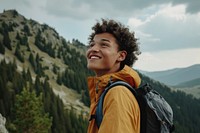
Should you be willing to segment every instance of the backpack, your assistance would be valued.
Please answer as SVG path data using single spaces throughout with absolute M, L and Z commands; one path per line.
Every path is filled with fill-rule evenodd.
M 123 85 L 124 86 L 131 91 L 136 98 L 139 104 L 141 117 L 140 130 L 141 133 L 170 133 L 175 130 L 173 123 L 173 112 L 171 107 L 170 106 L 161 95 L 150 86 L 150 84 L 146 83 L 142 85 L 137 89 L 134 88 L 127 83 L 123 81 L 115 81 L 117 82 L 113 82 L 109 83 L 104 91 L 101 95 L 99 101 L 97 105 L 95 122 L 96 122 L 98 128 L 100 127 L 103 117 L 103 104 L 104 98 L 106 94 L 109 90 L 115 86 L 119 85 Z

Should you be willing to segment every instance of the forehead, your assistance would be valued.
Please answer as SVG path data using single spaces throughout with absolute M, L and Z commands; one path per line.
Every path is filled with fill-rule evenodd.
M 105 41 L 112 42 L 116 42 L 116 38 L 110 33 L 99 33 L 101 34 L 96 34 L 93 39 L 93 41 L 97 42 L 100 41 Z

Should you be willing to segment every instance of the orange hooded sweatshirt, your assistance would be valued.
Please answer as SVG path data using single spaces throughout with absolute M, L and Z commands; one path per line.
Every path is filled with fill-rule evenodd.
M 91 119 L 89 122 L 88 131 L 88 133 L 139 133 L 140 131 L 140 111 L 139 106 L 134 96 L 128 89 L 123 86 L 115 86 L 115 87 L 108 91 L 108 92 L 105 97 L 103 105 L 103 119 L 99 129 L 98 128 L 95 122 L 95 119 Z M 90 108 L 90 116 L 95 114 L 98 101 L 103 91 L 106 87 L 110 80 L 114 81 L 119 80 L 125 81 L 136 88 L 140 85 L 141 80 L 137 72 L 135 71 L 131 68 L 127 66 L 126 65 L 123 69 L 118 72 L 105 75 L 104 75 L 100 77 L 89 77 L 88 80 L 88 85 L 91 103 Z

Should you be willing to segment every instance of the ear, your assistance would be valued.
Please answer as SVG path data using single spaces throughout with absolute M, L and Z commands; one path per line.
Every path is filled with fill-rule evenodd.
M 117 61 L 121 62 L 121 61 L 125 60 L 127 53 L 124 49 L 123 51 L 119 51 L 119 56 L 117 60 Z

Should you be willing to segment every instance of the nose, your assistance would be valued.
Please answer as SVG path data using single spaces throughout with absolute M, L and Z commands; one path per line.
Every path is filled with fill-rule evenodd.
M 88 49 L 91 51 L 98 52 L 99 51 L 99 47 L 98 44 L 95 44 Z
M 96 53 L 100 51 L 99 46 L 98 48 L 97 44 L 91 46 L 87 49 L 86 54 L 86 55 L 88 58 L 91 53 Z

